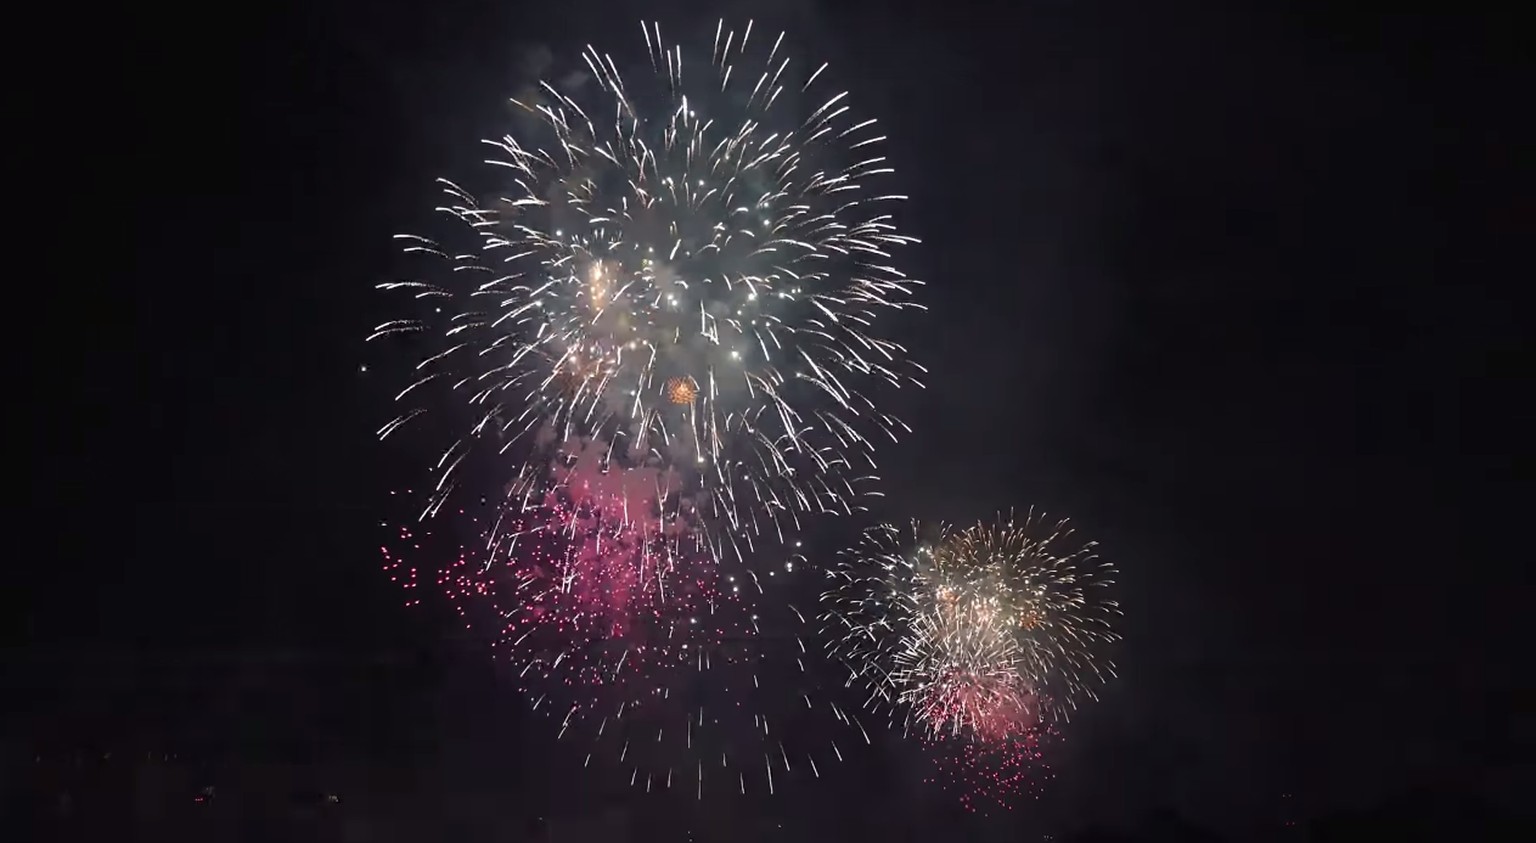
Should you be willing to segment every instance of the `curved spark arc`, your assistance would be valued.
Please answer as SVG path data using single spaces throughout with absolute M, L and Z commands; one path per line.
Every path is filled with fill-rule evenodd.
M 876 187 L 890 173 L 875 119 L 855 120 L 846 93 L 816 94 L 825 64 L 807 74 L 782 51 L 783 35 L 771 41 L 725 30 L 721 21 L 706 66 L 663 41 L 657 24 L 642 26 L 650 72 L 626 79 L 612 58 L 589 46 L 581 55 L 593 89 L 566 93 L 547 83 L 514 103 L 530 122 L 529 131 L 490 141 L 488 164 L 507 176 L 506 190 L 488 203 L 445 180 L 442 212 L 474 233 L 474 247 L 461 254 L 418 236 L 401 236 L 406 251 L 449 263 L 449 282 L 404 281 L 383 285 L 450 312 L 440 319 L 399 319 L 381 324 L 371 339 L 406 333 L 436 333 L 443 348 L 427 357 L 398 400 L 415 402 L 427 386 L 446 387 L 474 410 L 476 422 L 443 454 L 429 513 L 441 506 L 472 443 L 492 439 L 500 450 L 536 448 L 540 440 L 598 436 L 614 443 L 614 460 L 625 466 L 664 466 L 678 473 L 681 491 L 723 549 L 743 559 L 761 538 L 782 542 L 806 513 L 853 512 L 875 473 L 874 442 L 907 429 L 878 407 L 871 386 L 920 385 L 904 349 L 877 331 L 884 313 L 922 307 L 910 300 L 918 284 L 896 267 L 895 252 L 916 240 L 898 232 L 892 208 L 906 197 Z M 412 405 L 379 433 L 388 436 L 420 411 Z

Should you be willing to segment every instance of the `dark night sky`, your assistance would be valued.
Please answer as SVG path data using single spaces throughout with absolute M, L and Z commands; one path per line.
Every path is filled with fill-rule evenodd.
M 1409 786 L 1512 781 L 1509 711 L 1531 693 L 1511 639 L 1520 603 L 1515 433 L 1531 424 L 1529 408 L 1500 409 L 1516 388 L 1516 320 L 1498 244 L 1514 231 L 1515 203 L 1500 203 L 1492 173 L 1517 161 L 1516 143 L 1486 116 L 1512 107 L 1491 83 L 1503 70 L 1500 29 L 1407 16 L 1375 21 L 1326 12 L 1253 14 L 1187 3 L 891 3 L 775 3 L 791 37 L 826 56 L 865 109 L 883 118 L 909 194 L 906 228 L 926 242 L 908 258 L 932 312 L 903 337 L 932 372 L 929 389 L 896 399 L 916 435 L 883 453 L 887 516 L 970 519 L 1031 502 L 1075 518 L 1123 568 L 1123 678 L 1073 728 L 1046 811 L 1063 822 L 1129 818 L 1168 804 L 1206 823 L 1237 827 L 1291 790 L 1310 811 L 1369 801 Z M 133 58 L 127 206 L 136 263 L 105 299 L 120 307 L 101 337 L 127 331 L 104 374 L 93 346 L 66 352 L 73 410 L 43 426 L 45 517 L 67 519 L 26 619 L 43 687 L 60 706 L 47 727 L 62 734 L 207 733 L 219 724 L 313 736 L 344 720 L 333 754 L 378 754 L 469 781 L 500 762 L 454 723 L 485 722 L 497 751 L 518 752 L 515 699 L 472 659 L 455 657 L 429 613 L 407 614 L 375 570 L 373 522 L 392 467 L 370 434 L 387 416 L 362 338 L 386 310 L 371 286 L 398 265 L 390 236 L 426 221 L 436 176 L 474 173 L 480 137 L 502 131 L 504 102 L 539 49 L 570 58 L 583 42 L 635 49 L 640 15 L 672 23 L 754 14 L 749 4 L 575 2 L 530 9 L 510 2 L 328 2 L 216 8 L 144 42 Z M 300 662 L 271 693 L 294 698 L 283 725 L 238 712 L 238 683 L 262 660 Z M 299 689 L 320 666 L 355 679 Z

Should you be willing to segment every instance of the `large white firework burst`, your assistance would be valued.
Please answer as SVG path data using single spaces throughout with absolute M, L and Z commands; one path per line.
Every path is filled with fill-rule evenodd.
M 425 317 L 386 321 L 369 338 L 419 332 L 439 338 L 397 399 L 408 404 L 379 434 L 384 437 L 418 414 L 425 385 L 442 384 L 473 410 L 467 429 L 438 460 L 438 503 L 475 441 L 489 439 L 502 451 L 592 435 L 612 443 L 620 465 L 662 467 L 679 475 L 687 507 L 736 541 L 783 535 L 803 513 L 852 511 L 874 475 L 873 441 L 906 428 L 879 408 L 872 389 L 916 383 L 920 371 L 900 345 L 880 335 L 882 316 L 913 306 L 914 281 L 901 272 L 894 252 L 916 240 L 899 233 L 892 211 L 904 197 L 879 186 L 893 171 L 878 146 L 884 139 L 874 119 L 856 117 L 846 92 L 821 92 L 826 66 L 794 62 L 778 38 L 728 30 L 717 24 L 708 60 L 664 42 L 659 24 L 643 24 L 646 71 L 625 77 L 612 57 L 589 46 L 583 54 L 587 74 L 564 90 L 541 82 L 535 96 L 513 100 L 526 118 L 515 133 L 488 142 L 501 186 L 486 199 L 445 180 L 444 213 L 471 232 L 467 247 L 452 248 L 421 237 L 401 236 L 407 250 L 449 264 L 445 280 L 401 280 L 380 286 L 410 293 L 427 305 Z
M 1022 519 L 1005 518 L 959 530 L 943 525 L 925 529 L 915 523 L 908 532 L 886 524 L 866 531 L 861 543 L 828 572 L 833 586 L 823 594 L 823 629 L 830 653 L 867 687 L 870 705 L 890 711 L 893 720 L 934 735 L 964 736 L 983 741 L 1005 739 L 1067 715 L 1115 671 L 1102 650 L 1118 638 L 1111 623 L 1121 612 L 1109 595 L 1114 567 L 1096 557 L 1093 543 L 1077 543 L 1066 520 L 1052 521 L 1031 511 Z

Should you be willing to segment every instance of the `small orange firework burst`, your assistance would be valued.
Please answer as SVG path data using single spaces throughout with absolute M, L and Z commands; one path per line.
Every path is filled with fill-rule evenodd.
M 698 390 L 696 382 L 690 377 L 673 377 L 667 381 L 665 391 L 668 398 L 673 404 L 684 405 L 692 403 L 697 396 Z

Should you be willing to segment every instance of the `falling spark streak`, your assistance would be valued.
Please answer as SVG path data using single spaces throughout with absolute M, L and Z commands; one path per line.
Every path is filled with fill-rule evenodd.
M 877 432 L 893 440 L 906 426 L 877 408 L 876 391 L 921 383 L 904 347 L 880 336 L 881 314 L 924 309 L 911 298 L 920 281 L 908 278 L 890 256 L 916 240 L 899 232 L 889 209 L 906 196 L 878 188 L 894 171 L 874 148 L 884 139 L 874 118 L 854 119 L 849 91 L 812 94 L 828 65 L 809 68 L 782 54 L 783 38 L 756 37 L 750 21 L 740 33 L 718 22 L 707 72 L 662 38 L 659 23 L 641 24 L 649 72 L 627 81 L 613 58 L 590 46 L 580 55 L 591 85 L 565 93 L 547 82 L 514 103 L 526 119 L 515 132 L 486 142 L 492 171 L 511 177 L 486 201 L 444 179 L 442 212 L 469 233 L 470 248 L 447 248 L 426 237 L 397 235 L 403 250 L 450 268 L 443 283 L 411 278 L 378 285 L 430 304 L 430 314 L 380 323 L 369 340 L 414 334 L 447 341 L 427 352 L 398 398 L 402 412 L 377 434 L 392 436 L 441 390 L 474 406 L 477 421 L 449 450 L 455 458 L 438 466 L 436 511 L 473 443 L 487 441 L 500 453 L 538 452 L 551 438 L 598 437 L 614 444 L 616 466 L 665 466 L 717 548 L 743 557 L 755 536 L 780 536 L 805 514 L 855 511 L 873 476 L 851 465 L 872 466 Z M 667 385 L 686 382 L 702 387 L 682 401 Z M 807 115 L 788 85 L 818 104 Z

